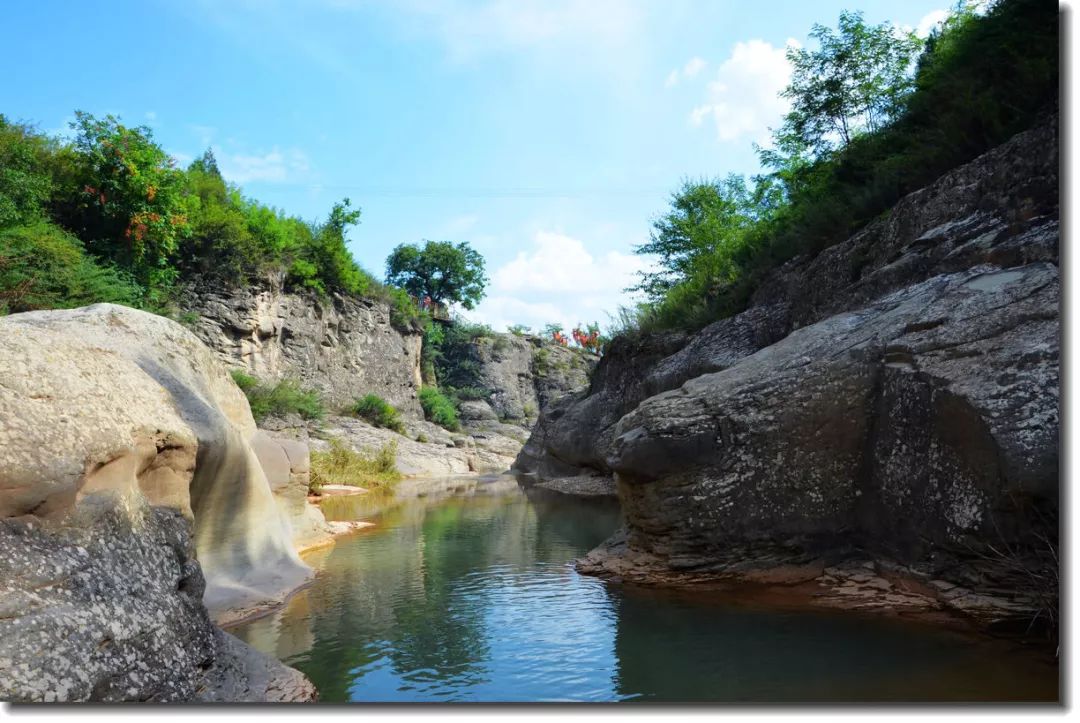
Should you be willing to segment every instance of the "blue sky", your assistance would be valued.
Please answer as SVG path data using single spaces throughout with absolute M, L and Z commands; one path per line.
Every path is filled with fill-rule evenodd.
M 622 290 L 647 260 L 631 254 L 682 179 L 756 171 L 752 143 L 763 142 L 784 111 L 775 93 L 786 82 L 785 44 L 805 43 L 813 22 L 834 25 L 841 9 L 863 10 L 868 20 L 926 27 L 948 4 L 946 0 L 894 2 L 723 2 L 719 0 L 396 0 L 193 0 L 87 3 L 39 0 L 5 3 L 0 59 L 7 67 L 0 112 L 48 131 L 63 129 L 75 110 L 117 114 L 129 125 L 147 123 L 166 150 L 185 163 L 211 145 L 227 178 L 240 184 L 248 195 L 309 219 L 323 217 L 334 201 L 346 196 L 363 209 L 362 224 L 350 233 L 350 249 L 361 264 L 381 277 L 386 256 L 396 244 L 424 239 L 467 240 L 485 256 L 491 283 L 487 300 L 469 317 L 495 325 L 608 321 L 607 313 L 629 300 Z

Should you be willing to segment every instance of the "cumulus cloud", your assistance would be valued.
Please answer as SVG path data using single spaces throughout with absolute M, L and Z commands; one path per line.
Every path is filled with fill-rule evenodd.
M 915 31 L 918 36 L 922 38 L 928 37 L 932 30 L 949 17 L 949 11 L 942 9 L 938 9 L 928 13 L 921 19 L 916 27 Z
M 665 84 L 666 87 L 672 87 L 684 79 L 692 78 L 699 74 L 707 65 L 706 61 L 699 57 L 695 57 L 690 60 L 680 69 L 672 70 L 667 77 Z
M 556 321 L 567 328 L 580 323 L 599 322 L 604 326 L 621 305 L 629 305 L 635 300 L 623 290 L 637 282 L 637 272 L 651 267 L 652 261 L 644 257 L 613 251 L 596 254 L 590 253 L 582 241 L 567 234 L 549 231 L 540 231 L 535 234 L 531 248 L 518 253 L 516 257 L 491 273 L 490 295 L 469 316 L 498 329 L 518 323 L 537 328 Z
M 251 182 L 279 182 L 292 181 L 307 174 L 309 167 L 307 155 L 302 151 L 294 148 L 283 151 L 275 147 L 268 153 L 251 155 L 239 153 L 228 153 L 216 147 L 214 153 L 223 177 L 232 182 L 240 184 Z
M 778 95 L 790 82 L 791 68 L 786 56 L 787 47 L 799 47 L 797 40 L 789 39 L 786 46 L 776 47 L 767 42 L 758 39 L 736 43 L 731 54 L 718 68 L 715 77 L 708 85 L 706 102 L 693 109 L 689 117 L 691 125 L 700 126 L 710 117 L 715 125 L 717 136 L 721 141 L 733 141 L 747 136 L 759 143 L 769 139 L 769 128 L 778 125 L 789 108 L 789 102 Z

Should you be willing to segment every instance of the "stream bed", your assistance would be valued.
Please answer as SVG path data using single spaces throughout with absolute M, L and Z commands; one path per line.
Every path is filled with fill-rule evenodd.
M 385 702 L 682 701 L 705 702 L 966 701 L 1056 701 L 1059 670 L 1051 654 L 1006 641 L 987 639 L 889 618 L 834 611 L 778 611 L 728 604 L 709 595 L 615 584 L 577 574 L 571 562 L 606 538 L 619 524 L 617 505 L 522 493 L 511 477 L 410 483 L 393 501 L 360 496 L 329 498 L 322 504 L 328 519 L 370 519 L 378 525 L 303 555 L 318 572 L 316 580 L 273 613 L 227 629 L 248 643 L 306 673 L 317 687 L 322 702 Z

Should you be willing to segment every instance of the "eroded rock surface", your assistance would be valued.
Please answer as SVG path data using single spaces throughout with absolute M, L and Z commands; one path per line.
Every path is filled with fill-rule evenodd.
M 305 386 L 318 389 L 332 406 L 344 406 L 369 393 L 378 394 L 411 418 L 423 418 L 417 395 L 421 385 L 420 365 L 421 333 L 417 330 L 393 325 L 389 306 L 385 303 L 335 294 L 328 300 L 311 293 L 286 293 L 279 282 L 259 287 L 239 289 L 193 288 L 185 296 L 185 307 L 196 316 L 191 326 L 198 337 L 219 355 L 228 367 L 245 369 L 263 380 L 297 379 Z
M 587 571 L 640 579 L 667 580 L 735 575 L 747 580 L 785 570 L 820 570 L 811 577 L 830 590 L 826 565 L 896 565 L 934 594 L 925 599 L 976 615 L 1034 614 L 1053 590 L 1057 515 L 1059 356 L 1057 119 L 1052 118 L 906 198 L 851 239 L 812 258 L 796 258 L 765 279 L 747 310 L 686 337 L 670 334 L 623 340 L 602 359 L 588 393 L 553 404 L 542 416 L 514 466 L 540 480 L 594 474 L 615 475 L 628 529 L 581 562 Z M 818 598 L 836 600 L 873 589 L 857 585 Z M 1049 591 L 1031 591 L 1032 574 L 1046 581 Z
M 201 676 L 212 666 L 223 663 L 204 603 L 220 611 L 282 597 L 312 574 L 294 552 L 289 530 L 250 441 L 256 430 L 245 399 L 214 355 L 185 328 L 164 318 L 118 306 L 103 304 L 71 310 L 19 314 L 0 319 L 0 519 L 1 608 L 0 681 L 12 687 L 3 697 L 18 700 L 171 700 L 191 698 L 204 682 Z

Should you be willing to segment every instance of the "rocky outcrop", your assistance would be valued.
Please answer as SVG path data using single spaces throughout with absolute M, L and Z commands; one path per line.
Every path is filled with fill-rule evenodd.
M 467 344 L 456 345 L 445 353 L 445 363 L 455 368 L 454 378 L 467 378 L 469 386 L 485 391 L 484 399 L 465 401 L 461 410 L 463 418 L 473 420 L 496 420 L 528 428 L 532 427 L 541 411 L 560 398 L 584 390 L 588 385 L 590 375 L 598 360 L 595 355 L 547 341 L 535 336 L 497 333 L 477 337 Z
M 614 474 L 626 520 L 625 532 L 582 562 L 586 571 L 655 579 L 691 576 L 769 577 L 769 570 L 797 569 L 827 586 L 848 579 L 832 562 L 858 556 L 881 568 L 896 565 L 922 581 L 931 602 L 990 617 L 1041 607 L 1032 579 L 1057 580 L 1050 561 L 1056 544 L 1059 332 L 1057 125 L 1055 117 L 915 193 L 852 238 L 811 258 L 796 258 L 765 279 L 747 310 L 684 339 L 671 334 L 623 341 L 602 359 L 588 394 L 557 403 L 543 415 L 516 466 L 543 478 L 596 472 Z
M 288 521 L 280 511 L 251 441 L 257 432 L 245 399 L 215 356 L 185 328 L 164 318 L 118 306 L 103 304 L 72 310 L 18 314 L 0 320 L 0 551 L 0 695 L 6 700 L 192 700 L 240 682 L 225 669 L 247 676 L 244 686 L 252 698 L 275 698 L 274 689 L 303 698 L 304 685 L 284 666 L 262 663 L 213 629 L 206 607 L 221 612 L 279 598 L 312 574 L 294 552 Z
M 418 330 L 394 326 L 388 303 L 336 294 L 327 299 L 312 293 L 288 293 L 277 282 L 251 288 L 233 289 L 194 287 L 184 294 L 184 306 L 190 317 L 192 329 L 229 367 L 244 369 L 263 380 L 297 379 L 306 387 L 318 389 L 332 406 L 344 406 L 369 393 L 380 395 L 409 417 L 423 418 L 416 394 L 421 387 L 420 356 L 422 337 Z

